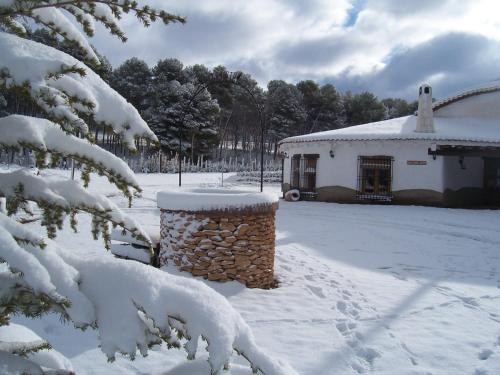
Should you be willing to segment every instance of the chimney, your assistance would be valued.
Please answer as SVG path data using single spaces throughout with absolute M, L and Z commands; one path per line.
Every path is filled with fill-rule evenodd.
M 435 133 L 433 114 L 432 105 L 432 90 L 431 86 L 427 84 L 423 84 L 419 89 L 418 112 L 416 132 L 425 133 Z

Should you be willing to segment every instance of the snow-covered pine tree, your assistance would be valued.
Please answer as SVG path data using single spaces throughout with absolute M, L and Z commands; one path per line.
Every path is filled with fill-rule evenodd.
M 112 72 L 110 85 L 133 105 L 137 109 L 141 112 L 146 108 L 146 99 L 149 87 L 151 83 L 152 73 L 146 62 L 135 57 L 127 60 Z
M 212 98 L 206 87 L 206 83 L 199 81 L 195 74 L 189 69 L 185 71 L 181 62 L 175 59 L 166 59 L 159 62 L 153 69 L 153 77 L 148 96 L 148 108 L 144 113 L 146 118 L 151 125 L 159 139 L 163 149 L 167 151 L 179 151 L 179 138 L 181 138 L 183 153 L 190 149 L 193 160 L 195 152 L 207 153 L 211 145 L 216 142 L 217 134 L 215 127 L 215 115 L 220 111 L 216 100 Z
M 274 145 L 274 152 L 277 153 L 277 144 L 280 140 L 292 135 L 296 135 L 306 118 L 306 114 L 303 102 L 303 96 L 301 92 L 295 85 L 289 84 L 281 80 L 274 80 L 269 82 L 268 87 L 266 109 L 269 127 L 268 132 L 270 139 Z
M 138 351 L 145 356 L 150 346 L 164 342 L 170 347 L 184 346 L 190 359 L 195 356 L 200 338 L 207 342 L 211 374 L 217 374 L 229 364 L 233 350 L 248 359 L 253 370 L 268 375 L 294 375 L 294 370 L 271 359 L 255 345 L 250 329 L 225 298 L 199 282 L 172 276 L 164 272 L 138 263 L 105 257 L 98 259 L 82 258 L 59 246 L 53 240 L 68 216 L 72 227 L 77 225 L 74 214 L 85 211 L 93 217 L 93 236 L 101 235 L 109 243 L 109 224 L 118 225 L 147 242 L 148 236 L 134 220 L 128 217 L 106 198 L 89 193 L 78 181 L 56 180 L 20 168 L 0 173 L 0 272 L 0 325 L 8 325 L 10 316 L 17 313 L 33 318 L 52 310 L 78 328 L 98 329 L 102 352 L 112 361 L 118 353 L 134 358 Z M 184 21 L 180 17 L 126 0 L 76 1 L 56 0 L 0 0 L 0 85 L 3 90 L 22 94 L 35 105 L 43 116 L 9 115 L 0 119 L 0 149 L 28 148 L 36 153 L 39 167 L 49 165 L 61 157 L 74 159 L 85 166 L 82 175 L 83 185 L 88 184 L 92 171 L 104 175 L 129 198 L 140 189 L 133 174 L 124 162 L 94 144 L 86 122 L 94 121 L 116 133 L 132 151 L 137 137 L 158 141 L 139 114 L 137 110 L 106 84 L 89 66 L 97 63 L 97 57 L 84 35 L 93 35 L 95 22 L 101 22 L 111 33 L 125 41 L 125 37 L 116 20 L 124 13 L 132 12 L 146 25 L 160 18 L 166 23 Z M 31 352 L 48 348 L 48 343 L 37 341 L 32 343 L 0 342 L 0 365 L 3 373 L 45 374 L 47 369 L 36 363 L 36 357 L 23 357 Z M 20 18 L 28 18 L 84 50 L 88 65 L 54 48 L 23 38 L 25 31 Z M 22 222 L 37 222 L 46 228 L 49 239 L 45 238 Z M 83 27 L 82 33 L 70 20 L 71 15 Z

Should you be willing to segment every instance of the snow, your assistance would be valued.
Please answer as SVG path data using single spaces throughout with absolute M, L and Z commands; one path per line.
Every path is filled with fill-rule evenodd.
M 207 359 L 199 359 L 185 363 L 184 363 L 164 373 L 163 375 L 206 375 L 210 373 L 210 369 L 206 360 Z M 252 373 L 250 369 L 238 365 L 234 365 L 236 366 L 231 366 L 230 371 L 224 373 L 224 375 L 251 375 Z
M 150 264 L 151 260 L 151 254 L 148 250 L 141 248 L 135 247 L 129 244 L 118 243 L 120 244 L 112 244 L 110 248 L 111 252 L 115 255 L 122 258 L 127 259 L 137 260 L 138 261 L 146 264 Z
M 70 20 L 59 10 L 55 8 L 41 8 L 32 10 L 33 18 L 40 20 L 43 24 L 55 26 L 61 31 L 60 33 L 65 35 L 65 38 L 75 42 L 83 48 L 87 55 L 87 58 L 98 62 L 99 60 L 86 38 Z
M 233 209 L 270 205 L 277 203 L 278 199 L 275 195 L 266 193 L 258 193 L 246 190 L 222 189 L 172 189 L 158 192 L 157 197 L 158 208 L 176 211 L 203 211 Z
M 73 371 L 73 367 L 70 360 L 54 349 L 44 349 L 34 353 L 30 353 L 26 358 L 34 362 L 40 366 L 47 369 L 62 370 Z M 5 342 L 14 342 L 28 344 L 35 342 L 44 342 L 37 334 L 25 327 L 17 324 L 12 323 L 7 326 L 0 327 L 0 341 Z
M 194 358 L 201 338 L 207 341 L 208 361 L 213 374 L 218 373 L 231 357 L 233 349 L 245 355 L 256 369 L 260 368 L 268 375 L 292 375 L 296 373 L 286 365 L 276 363 L 256 345 L 250 329 L 226 299 L 199 281 L 174 276 L 152 267 L 140 263 L 103 257 L 86 260 L 78 256 L 60 253 L 60 255 L 81 273 L 80 289 L 97 307 L 95 311 L 102 351 L 111 359 L 115 358 L 116 353 L 125 353 L 135 358 L 136 347 L 145 356 L 148 346 L 155 342 L 152 335 L 156 330 L 167 336 L 173 334 L 170 329 L 175 325 L 189 340 L 184 344 L 189 355 Z M 137 312 L 143 312 L 144 318 Z M 148 320 L 154 324 L 146 324 Z
M 459 141 L 489 143 L 500 144 L 500 128 L 496 119 L 472 118 L 454 118 L 434 117 L 435 133 L 419 133 L 415 132 L 417 121 L 417 116 L 407 116 L 398 118 L 351 127 L 286 138 L 280 144 L 285 144 L 299 142 L 326 141 L 358 141 L 381 140 L 421 140 L 444 141 Z
M 136 235 L 140 235 L 145 239 L 149 241 L 149 236 L 136 221 L 129 216 L 125 215 L 116 205 L 104 196 L 97 194 L 91 194 L 76 181 L 66 179 L 36 176 L 30 170 L 23 169 L 8 173 L 4 173 L 0 172 L 0 193 L 5 197 L 16 197 L 16 189 L 19 185 L 23 185 L 23 196 L 27 199 L 36 202 L 42 202 L 53 207 L 58 206 L 69 211 L 71 208 L 77 208 L 87 212 L 94 212 L 98 215 L 109 218 L 109 220 Z
M 247 289 L 235 282 L 223 284 L 202 281 L 207 285 L 223 294 L 249 325 L 260 348 L 274 358 L 286 360 L 302 375 L 356 375 L 360 374 L 399 375 L 500 374 L 500 368 L 500 231 L 500 210 L 466 210 L 403 206 L 347 205 L 329 203 L 280 201 L 277 219 L 276 272 L 280 288 L 269 290 Z M 184 352 L 168 351 L 163 347 L 151 350 L 149 356 L 130 362 L 119 354 L 115 363 L 109 364 L 98 346 L 97 332 L 92 331 L 80 332 L 60 323 L 57 316 L 49 315 L 35 321 L 16 316 L 13 322 L 28 326 L 70 360 L 77 374 L 111 374 L 196 375 L 207 368 L 204 345 L 200 343 L 198 361 L 186 363 Z M 93 177 L 90 187 L 91 191 L 106 195 L 145 227 L 159 226 L 159 214 L 155 199 L 157 191 L 177 186 L 177 175 L 144 174 L 136 176 L 144 190 L 132 208 L 128 209 L 126 200 L 103 178 Z M 89 240 L 86 228 L 90 228 L 90 220 L 83 214 L 80 219 L 81 233 L 60 232 L 59 241 L 72 252 L 85 259 L 108 258 L 111 254 L 103 252 L 101 243 Z M 213 188 L 221 186 L 220 174 L 183 174 L 185 188 Z M 238 360 L 230 375 L 250 375 L 246 361 Z M 279 185 L 265 185 L 265 192 L 280 196 Z M 163 272 L 184 276 L 189 281 L 192 276 L 166 267 Z M 46 171 L 56 175 L 68 175 L 63 171 Z M 230 185 L 236 191 L 240 185 Z
M 107 151 L 94 144 L 92 144 L 87 141 L 68 134 L 61 130 L 58 125 L 48 120 L 26 116 L 18 115 L 11 115 L 0 119 L 0 144 L 7 147 L 15 147 L 19 148 L 22 145 L 29 145 L 40 151 L 46 151 L 67 156 L 73 156 L 77 158 L 84 158 L 100 166 L 109 174 L 111 173 L 128 184 L 138 189 L 138 184 L 132 171 L 124 161 Z
M 131 235 L 131 233 L 127 231 L 124 234 L 122 229 L 113 229 L 111 235 L 111 239 L 116 241 L 129 243 L 132 244 L 144 247 L 149 247 L 149 244 L 143 241 L 139 240 Z M 148 228 L 147 233 L 150 239 L 153 246 L 156 246 L 160 241 L 159 224 L 156 226 Z
M 244 357 L 255 371 L 260 369 L 267 375 L 293 375 L 297 373 L 286 364 L 276 361 L 258 347 L 248 326 L 224 297 L 199 281 L 171 275 L 158 269 L 135 262 L 121 260 L 99 254 L 89 257 L 63 250 L 50 240 L 46 240 L 46 247 L 42 248 L 21 241 L 18 245 L 13 237 L 20 233 L 23 226 L 0 213 L 0 220 L 6 224 L 0 228 L 0 256 L 10 268 L 2 267 L 0 271 L 0 295 L 7 300 L 13 296 L 15 288 L 28 288 L 38 293 L 43 293 L 59 302 L 71 301 L 71 305 L 62 311 L 77 328 L 95 327 L 98 331 L 101 350 L 112 362 L 118 352 L 134 359 L 138 352 L 145 357 L 151 345 L 161 344 L 160 336 L 173 345 L 183 345 L 190 358 L 194 359 L 201 339 L 205 341 L 211 372 L 216 375 L 230 362 L 234 351 Z M 2 359 L 20 368 L 26 364 L 22 361 L 8 357 Z M 3 174 L 7 176 L 27 172 L 20 170 Z M 176 337 L 178 333 L 187 340 L 181 342 Z M 61 195 L 63 190 L 54 190 Z M 57 186 L 65 184 L 58 181 Z M 3 357 L 8 355 L 0 352 Z
M 53 48 L 0 31 L 0 50 L 10 52 L 0 54 L 0 65 L 9 75 L 4 79 L 7 87 L 14 86 L 22 86 L 26 81 L 30 83 L 28 87 L 33 98 L 50 114 L 58 118 L 63 118 L 74 127 L 86 133 L 88 128 L 83 119 L 78 116 L 76 110 L 90 113 L 89 109 L 84 107 L 79 103 L 72 104 L 68 97 L 80 99 L 93 105 L 93 117 L 97 123 L 103 123 L 113 128 L 114 132 L 121 135 L 124 141 L 131 149 L 135 149 L 134 141 L 135 137 L 142 137 L 157 141 L 156 137 L 149 128 L 136 109 L 110 87 L 95 73 L 81 62 L 70 56 Z M 53 76 L 59 74 L 62 68 L 75 67 L 85 70 L 83 77 L 76 73 L 68 73 L 61 76 Z M 55 105 L 49 105 L 44 99 L 49 95 L 53 100 Z
M 8 375 L 22 375 L 26 374 L 35 375 L 43 375 L 43 371 L 40 366 L 36 365 L 35 363 L 21 357 L 17 356 L 4 352 L 0 352 L 0 373 Z
M 481 83 L 468 88 L 456 94 L 442 100 L 439 100 L 433 103 L 433 108 L 442 107 L 455 100 L 464 98 L 481 93 L 485 93 L 494 92 L 500 90 L 500 80 L 492 80 L 492 81 Z
M 37 259 L 36 255 L 22 249 L 13 238 L 23 238 L 16 235 L 25 229 L 22 226 L 0 212 L 0 215 L 0 240 L 0 259 L 8 263 L 10 267 L 18 272 L 22 272 L 27 283 L 32 286 L 33 290 L 50 295 L 56 295 L 56 287 L 52 284 L 49 273 Z

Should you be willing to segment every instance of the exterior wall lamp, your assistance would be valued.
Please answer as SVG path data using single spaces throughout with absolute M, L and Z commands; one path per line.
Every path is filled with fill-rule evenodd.
M 437 145 L 434 143 L 432 143 L 430 149 L 429 147 L 428 154 L 433 156 L 433 160 L 436 160 L 437 156 Z
M 335 156 L 334 150 L 330 150 L 329 153 L 330 157 L 332 158 L 336 157 Z
M 464 156 L 462 155 L 460 155 L 458 161 L 460 166 L 462 170 L 465 170 L 466 169 L 465 160 Z

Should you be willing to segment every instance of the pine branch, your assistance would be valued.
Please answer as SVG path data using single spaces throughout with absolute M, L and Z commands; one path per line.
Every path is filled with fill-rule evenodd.
M 133 195 L 129 188 L 134 188 L 137 192 L 141 190 L 130 169 L 122 160 L 95 145 L 91 144 L 84 140 L 65 133 L 47 120 L 16 115 L 11 115 L 0 120 L 0 149 L 5 148 L 18 149 L 22 147 L 35 151 L 37 158 L 37 166 L 43 169 L 46 165 L 46 157 L 49 153 L 57 158 L 70 158 L 88 166 L 82 177 L 87 185 L 90 171 L 95 170 L 98 174 L 106 176 L 127 198 L 131 199 Z
M 104 17 L 97 15 L 95 11 L 95 4 L 102 4 L 108 6 L 114 15 L 119 19 L 122 13 L 128 14 L 129 12 L 135 13 L 136 16 L 146 27 L 160 19 L 165 24 L 176 23 L 186 23 L 186 18 L 166 12 L 162 10 L 159 11 L 146 5 L 141 8 L 136 1 L 122 0 L 123 1 L 109 0 L 78 0 L 66 1 L 42 2 L 35 4 L 31 1 L 18 0 L 18 7 L 12 8 L 0 9 L 0 16 L 15 17 L 20 16 L 33 17 L 33 11 L 38 9 L 53 8 L 60 8 L 68 10 L 67 7 L 74 7 L 91 15 L 97 20 L 103 23 L 109 29 L 112 34 L 117 35 L 120 39 L 124 40 L 124 35 L 120 35 L 118 31 L 115 23 Z M 84 31 L 90 36 L 93 36 L 89 29 L 84 27 Z M 76 17 L 74 12 L 70 12 Z
M 7 199 L 7 215 L 14 215 L 22 205 L 30 201 L 36 202 L 43 212 L 41 224 L 46 227 L 49 238 L 55 238 L 57 230 L 62 229 L 63 222 L 67 215 L 74 214 L 76 210 L 88 213 L 92 216 L 92 234 L 96 240 L 101 233 L 107 249 L 111 242 L 109 222 L 114 226 L 118 226 L 130 232 L 132 236 L 151 245 L 149 237 L 136 222 L 127 216 L 107 198 L 90 193 L 74 181 L 48 181 L 41 177 L 33 175 L 26 171 L 22 170 L 10 173 L 4 173 L 0 183 L 0 196 Z M 71 222 L 73 229 L 77 229 L 74 217 Z
M 48 350 L 52 349 L 51 345 L 47 342 L 42 340 L 36 340 L 38 341 L 26 342 L 4 342 L 0 341 L 0 351 L 8 352 L 12 354 L 15 354 L 20 356 L 25 357 L 29 354 L 35 353 L 42 350 Z

